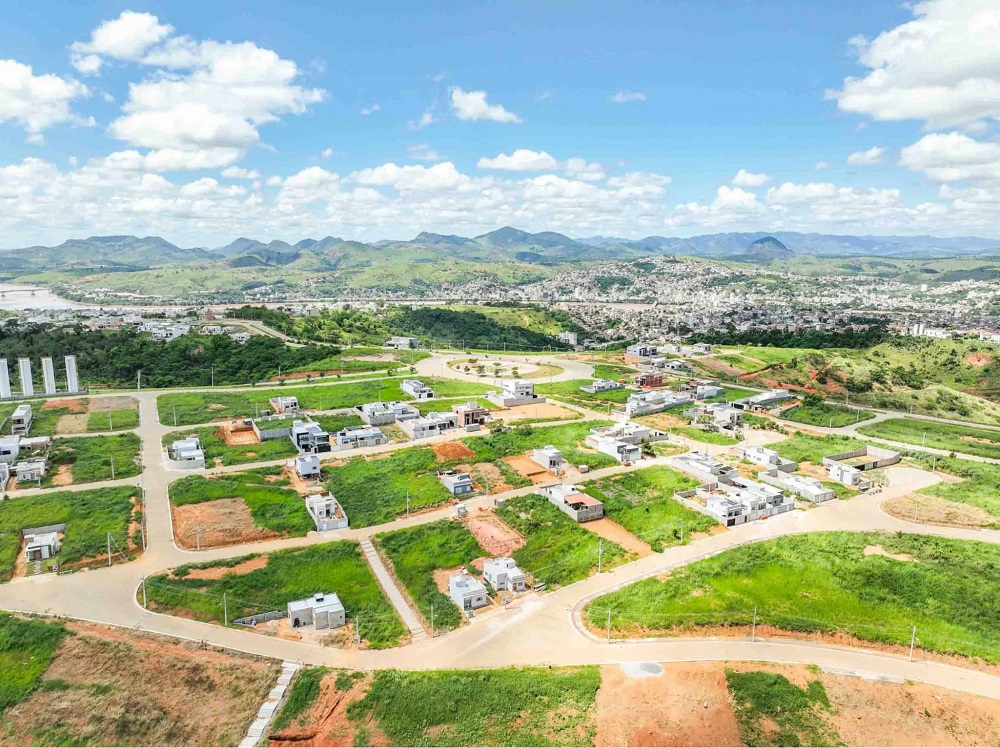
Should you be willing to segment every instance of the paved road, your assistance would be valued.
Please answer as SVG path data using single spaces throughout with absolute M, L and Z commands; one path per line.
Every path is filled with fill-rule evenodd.
M 653 575 L 742 544 L 790 534 L 834 530 L 906 531 L 967 540 L 1000 543 L 1000 533 L 913 524 L 888 516 L 879 509 L 879 501 L 908 493 L 941 480 L 939 476 L 909 467 L 889 468 L 889 487 L 880 496 L 864 496 L 743 526 L 647 557 L 546 594 L 524 598 L 508 610 L 492 609 L 458 630 L 439 637 L 423 639 L 405 647 L 382 651 L 336 650 L 144 611 L 134 597 L 145 577 L 183 562 L 216 560 L 256 552 L 307 545 L 337 538 L 365 539 L 375 532 L 432 521 L 451 514 L 450 506 L 378 526 L 199 552 L 182 551 L 173 544 L 167 488 L 170 482 L 184 475 L 164 469 L 160 452 L 161 437 L 173 429 L 157 422 L 155 392 L 139 393 L 144 470 L 141 480 L 146 490 L 147 552 L 131 563 L 63 576 L 46 575 L 21 579 L 0 586 L 0 609 L 52 614 L 141 629 L 283 659 L 342 667 L 423 669 L 461 667 L 492 667 L 516 664 L 582 664 L 641 660 L 674 661 L 742 659 L 814 663 L 822 666 L 874 672 L 1000 698 L 1000 677 L 926 660 L 913 662 L 890 654 L 793 641 L 753 642 L 739 640 L 671 639 L 606 643 L 580 630 L 579 609 L 592 597 L 631 581 Z M 468 502 L 472 511 L 492 504 L 495 497 L 479 497 Z M 618 467 L 593 472 L 594 477 L 636 468 Z M 503 496 L 530 492 L 530 487 Z

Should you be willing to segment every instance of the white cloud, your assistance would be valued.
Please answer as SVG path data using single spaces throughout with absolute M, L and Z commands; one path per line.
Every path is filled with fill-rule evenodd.
M 89 96 L 89 91 L 81 82 L 51 74 L 34 75 L 32 67 L 13 60 L 0 60 L 0 123 L 11 121 L 15 122 L 25 129 L 31 142 L 40 142 L 42 131 L 50 126 L 65 122 L 87 125 L 92 121 L 74 116 L 69 104 L 75 99 Z
M 244 168 L 236 166 L 230 166 L 222 171 L 222 176 L 226 178 L 233 179 L 254 180 L 260 178 L 260 173 L 254 170 L 248 170 Z
M 418 165 L 399 166 L 391 162 L 380 166 L 360 170 L 351 174 L 350 178 L 358 184 L 368 186 L 390 186 L 401 191 L 411 191 L 438 192 L 454 190 L 460 192 L 475 189 L 488 184 L 488 180 L 477 180 L 460 173 L 451 162 L 442 162 L 429 167 Z
M 860 151 L 849 154 L 846 160 L 847 164 L 854 166 L 865 166 L 876 165 L 882 163 L 885 149 L 874 145 L 871 149 Z
M 360 114 L 365 116 L 370 115 L 381 110 L 380 103 L 375 103 L 367 107 L 363 107 L 360 111 Z
M 320 158 L 325 159 L 329 158 L 334 155 L 335 151 L 332 147 L 327 147 L 320 152 Z
M 74 42 L 70 48 L 71 64 L 82 73 L 93 74 L 99 72 L 105 57 L 122 60 L 136 60 L 151 46 L 161 41 L 173 32 L 173 26 L 160 23 L 157 17 L 148 13 L 139 13 L 125 10 L 117 19 L 105 21 L 94 29 L 89 42 Z
M 171 36 L 173 29 L 150 14 L 127 13 L 96 28 L 89 43 L 76 43 L 72 49 L 77 54 L 128 60 L 157 69 L 148 79 L 131 84 L 122 115 L 108 126 L 109 134 L 135 147 L 152 149 L 150 168 L 166 170 L 217 168 L 234 163 L 249 147 L 261 146 L 260 126 L 279 120 L 282 115 L 302 113 L 311 105 L 324 99 L 325 91 L 296 84 L 300 71 L 295 63 L 251 42 L 236 43 L 194 39 L 188 36 Z
M 441 155 L 427 144 L 415 144 L 408 147 L 408 153 L 412 159 L 422 161 L 438 161 L 442 159 Z
M 870 70 L 863 78 L 845 78 L 842 90 L 828 92 L 828 97 L 836 99 L 842 111 L 868 115 L 877 120 L 922 119 L 931 128 L 965 125 L 985 118 L 1000 119 L 1000 6 L 993 0 L 926 0 L 909 5 L 915 19 L 881 33 L 873 40 L 858 37 L 852 41 L 859 63 Z
M 672 182 L 671 177 L 654 173 L 634 171 L 607 179 L 606 185 L 614 190 L 619 195 L 625 197 L 658 197 L 665 194 L 666 186 Z
M 815 164 L 814 170 L 821 171 L 825 170 L 829 168 L 829 163 L 825 161 L 820 161 Z
M 412 120 L 408 122 L 408 127 L 412 130 L 420 130 L 436 122 L 436 119 L 432 109 L 428 109 L 416 120 Z
M 1000 186 L 1000 143 L 978 141 L 964 134 L 952 132 L 926 135 L 915 143 L 902 149 L 900 153 L 899 165 L 911 170 L 920 172 L 936 182 L 952 182 L 965 181 L 979 183 L 994 183 Z
M 571 157 L 564 162 L 563 169 L 568 176 L 585 181 L 599 181 L 605 178 L 605 174 L 604 168 L 600 163 L 592 162 L 587 162 L 584 158 L 578 157 Z
M 741 168 L 733 179 L 731 184 L 742 187 L 759 187 L 770 181 L 771 176 L 765 173 L 752 173 Z
M 498 104 L 489 104 L 486 99 L 487 95 L 485 91 L 465 91 L 457 86 L 450 89 L 451 110 L 459 120 L 472 121 L 485 120 L 506 123 L 520 123 L 522 118 Z
M 519 172 L 542 171 L 556 168 L 558 162 L 545 151 L 534 151 L 526 149 L 517 149 L 510 155 L 502 153 L 493 158 L 481 157 L 476 165 L 483 169 L 492 169 Z
M 620 90 L 609 98 L 609 101 L 613 103 L 620 104 L 634 102 L 643 102 L 647 100 L 647 97 L 645 93 L 640 91 L 632 91 Z

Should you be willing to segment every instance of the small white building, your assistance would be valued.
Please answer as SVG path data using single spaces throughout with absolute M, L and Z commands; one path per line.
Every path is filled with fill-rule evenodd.
M 430 412 L 425 416 L 409 419 L 400 423 L 400 427 L 414 440 L 433 437 L 445 433 L 458 427 L 459 415 L 453 412 Z
M 330 492 L 313 494 L 306 497 L 305 502 L 307 510 L 313 519 L 319 531 L 346 529 L 349 525 L 348 517 L 340 504 Z
M 332 450 L 330 435 L 315 422 L 306 422 L 296 419 L 291 426 L 290 439 L 299 451 L 305 453 L 324 453 Z
M 791 394 L 787 389 L 779 388 L 775 388 L 752 396 L 734 401 L 734 406 L 752 410 L 765 410 L 771 408 L 779 403 L 792 398 Z
M 610 456 L 624 464 L 632 463 L 641 459 L 641 449 L 638 445 L 629 443 L 607 434 L 594 430 L 585 438 L 585 444 L 603 454 Z
M 319 456 L 315 454 L 304 454 L 296 457 L 293 462 L 295 471 L 298 476 L 306 480 L 317 479 L 321 478 L 321 469 Z
M 615 411 L 618 415 L 623 415 L 627 418 L 638 416 L 658 413 L 670 409 L 692 403 L 691 394 L 684 392 L 680 393 L 667 390 L 655 390 L 634 393 L 629 396 L 623 408 Z
M 574 484 L 553 484 L 539 488 L 540 492 L 547 497 L 552 504 L 576 521 L 583 522 L 599 519 L 604 516 L 603 503 L 598 500 L 583 493 Z
M 534 385 L 529 381 L 522 379 L 502 380 L 500 392 L 492 391 L 486 393 L 486 398 L 495 403 L 504 407 L 513 407 L 534 404 L 540 404 L 546 402 L 545 398 L 534 393 Z
M 601 379 L 596 379 L 589 385 L 580 386 L 580 390 L 587 393 L 595 394 L 620 389 L 624 389 L 625 385 L 615 380 Z
M 317 630 L 335 629 L 346 625 L 346 611 L 338 596 L 333 593 L 318 593 L 309 598 L 291 602 L 287 604 L 287 615 L 293 628 L 298 628 L 310 625 L 314 625 Z
M 786 472 L 793 472 L 797 467 L 797 463 L 780 456 L 776 451 L 763 446 L 752 445 L 748 446 L 740 445 L 733 448 L 737 455 L 746 460 L 765 469 L 777 468 Z
M 626 347 L 626 355 L 641 358 L 646 358 L 654 356 L 659 352 L 656 346 L 650 343 L 637 343 Z
M 426 401 L 434 398 L 434 390 L 419 380 L 404 379 L 400 385 L 400 389 L 405 393 L 409 394 L 413 398 L 419 401 Z
M 195 435 L 172 442 L 167 449 L 168 467 L 184 469 L 201 469 L 205 467 L 205 455 L 199 439 Z
M 724 388 L 720 385 L 708 383 L 697 384 L 695 388 L 695 398 L 699 400 L 706 400 L 710 398 L 721 396 L 725 394 Z
M 29 432 L 33 419 L 32 408 L 30 404 L 21 404 L 16 408 L 11 416 L 12 430 L 12 435 L 19 436 L 27 436 Z
M 835 498 L 835 491 L 813 477 L 786 473 L 774 468 L 758 473 L 758 478 L 765 482 L 791 492 L 811 502 L 820 503 L 831 500 Z
M 331 436 L 333 447 L 337 451 L 382 445 L 388 443 L 388 438 L 376 427 L 370 426 L 348 428 L 336 433 Z
M 47 467 L 46 459 L 41 457 L 18 461 L 14 466 L 18 483 L 35 482 L 40 482 L 46 471 Z
M 0 462 L 9 465 L 16 462 L 21 449 L 21 438 L 18 436 L 5 436 L 0 438 Z
M 543 447 L 534 449 L 531 456 L 532 460 L 546 469 L 557 472 L 562 469 L 564 458 L 562 452 L 553 445 L 547 445 Z
M 29 562 L 40 561 L 54 557 L 60 551 L 60 544 L 59 537 L 57 532 L 44 532 L 42 533 L 29 534 L 24 536 L 25 555 Z
M 396 350 L 404 350 L 419 348 L 419 341 L 417 338 L 404 336 L 393 336 L 385 342 L 383 347 L 387 349 Z
M 402 401 L 391 401 L 389 402 L 370 402 L 356 407 L 360 417 L 366 424 L 377 426 L 403 422 L 420 416 L 419 410 L 410 404 Z
M 269 402 L 276 414 L 296 414 L 300 412 L 300 406 L 297 397 L 293 396 L 279 396 L 270 398 Z
M 449 577 L 449 590 L 450 596 L 455 603 L 462 611 L 467 612 L 486 606 L 488 602 L 487 590 L 482 583 L 470 575 L 466 574 L 454 574 Z
M 455 496 L 465 496 L 475 491 L 471 476 L 468 472 L 459 472 L 452 470 L 437 474 L 438 479 L 451 494 Z
M 620 422 L 607 427 L 592 429 L 591 433 L 610 436 L 628 444 L 638 445 L 667 439 L 668 435 L 664 432 L 648 426 L 634 422 Z
M 231 339 L 232 339 L 237 343 L 241 345 L 246 344 L 250 339 L 252 335 L 248 332 L 235 332 L 230 335 Z
M 737 468 L 723 463 L 704 453 L 692 451 L 668 459 L 671 465 L 706 483 L 714 482 L 723 477 L 738 474 Z
M 11 472 L 11 466 L 4 462 L 0 462 L 0 493 L 5 489 L 6 485 L 9 480 Z
M 518 567 L 513 559 L 509 557 L 500 557 L 485 561 L 483 569 L 483 576 L 487 583 L 496 591 L 523 592 L 526 588 L 526 576 Z
M 862 471 L 858 468 L 848 464 L 836 461 L 829 461 L 826 466 L 830 479 L 849 487 L 855 487 L 861 490 L 865 490 L 872 485 L 870 480 L 864 477 Z

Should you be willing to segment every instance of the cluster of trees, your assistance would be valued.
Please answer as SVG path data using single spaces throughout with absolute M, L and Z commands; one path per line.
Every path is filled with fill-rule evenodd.
M 741 332 L 734 328 L 696 333 L 691 336 L 691 342 L 703 342 L 722 345 L 754 345 L 787 348 L 809 348 L 818 349 L 841 348 L 862 349 L 872 347 L 889 339 L 890 334 L 884 323 L 877 323 L 858 329 L 848 328 L 841 330 L 824 330 L 804 329 L 791 331 L 753 328 Z
M 0 349 L 9 360 L 27 356 L 35 361 L 44 356 L 76 355 L 82 383 L 89 385 L 132 386 L 141 370 L 143 384 L 152 387 L 207 386 L 214 380 L 215 384 L 240 384 L 260 381 L 279 373 L 279 367 L 285 371 L 313 364 L 337 352 L 329 347 L 309 346 L 294 349 L 274 338 L 255 336 L 242 345 L 225 335 L 206 336 L 190 333 L 168 342 L 157 342 L 147 335 L 128 329 L 112 331 L 94 331 L 79 325 L 67 327 L 23 324 L 10 319 L 0 329 Z
M 387 320 L 387 326 L 392 333 L 449 342 L 466 348 L 491 349 L 528 350 L 568 350 L 569 346 L 559 341 L 555 337 L 518 326 L 502 325 L 477 311 L 461 311 L 430 307 L 401 309 L 390 314 Z

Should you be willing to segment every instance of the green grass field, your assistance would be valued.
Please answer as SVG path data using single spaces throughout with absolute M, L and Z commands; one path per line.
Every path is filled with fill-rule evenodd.
M 285 477 L 274 483 L 268 479 L 276 474 L 280 477 L 280 468 L 271 468 L 241 473 L 231 473 L 211 478 L 200 475 L 191 475 L 169 484 L 169 495 L 172 505 L 181 506 L 225 499 L 242 498 L 249 509 L 255 525 L 260 528 L 272 530 L 287 536 L 303 536 L 315 529 L 315 524 L 305 507 L 305 503 L 296 491 L 288 488 L 289 482 Z
M 305 716 L 318 699 L 321 692 L 322 683 L 329 670 L 325 667 L 308 667 L 300 670 L 292 683 L 287 696 L 271 726 L 272 732 L 277 732 L 285 729 Z
M 480 406 L 490 411 L 496 410 L 499 407 L 485 398 L 465 397 L 466 398 L 443 399 L 435 399 L 427 401 L 415 402 L 414 405 L 422 415 L 432 412 L 450 412 L 453 405 L 463 404 L 470 401 L 474 401 Z
M 158 396 L 157 403 L 160 421 L 166 425 L 173 425 L 176 408 L 176 425 L 190 425 L 235 418 L 255 416 L 258 411 L 270 409 L 269 398 L 294 394 L 303 410 L 331 410 L 351 407 L 375 400 L 407 400 L 411 398 L 399 388 L 400 378 L 382 378 L 363 381 L 253 389 L 235 392 L 209 391 L 169 393 Z M 421 379 L 434 389 L 437 396 L 442 398 L 481 395 L 489 389 L 486 385 L 431 377 Z
M 815 436 L 801 433 L 797 433 L 788 439 L 769 446 L 783 457 L 798 462 L 809 462 L 817 465 L 821 464 L 824 457 L 834 454 L 860 449 L 866 446 L 866 442 L 855 438 L 835 435 L 821 436 Z
M 375 540 L 391 562 L 397 578 L 401 581 L 427 623 L 432 620 L 432 607 L 435 633 L 445 632 L 457 627 L 461 623 L 462 614 L 449 595 L 439 592 L 432 573 L 438 569 L 446 569 L 462 565 L 468 567 L 472 560 L 487 555 L 475 538 L 462 523 L 449 520 L 441 520 L 433 523 L 376 535 Z
M 729 446 L 738 444 L 739 440 L 724 434 L 693 427 L 688 427 L 680 426 L 678 427 L 670 427 L 665 430 L 670 433 L 685 437 L 694 441 L 705 444 Z
M 206 467 L 215 467 L 217 458 L 222 466 L 228 466 L 267 461 L 296 456 L 299 452 L 289 438 L 274 439 L 255 444 L 245 445 L 228 445 L 216 435 L 216 426 L 207 426 L 198 428 L 170 433 L 163 437 L 164 447 L 176 440 L 192 435 L 198 437 L 205 454 Z
M 129 525 L 134 513 L 133 500 L 138 500 L 139 490 L 133 487 L 118 487 L 72 492 L 49 492 L 34 496 L 12 497 L 0 502 L 0 580 L 8 579 L 13 571 L 16 557 L 21 545 L 21 531 L 25 529 L 63 523 L 67 526 L 58 559 L 61 566 L 71 566 L 83 559 L 104 554 L 106 550 L 107 533 L 111 532 L 117 546 L 126 547 L 129 537 Z
M 1000 547 L 992 544 L 915 535 L 835 532 L 769 540 L 731 550 L 680 569 L 665 580 L 647 579 L 596 599 L 586 607 L 585 615 L 592 626 L 604 628 L 610 609 L 613 633 L 632 635 L 639 631 L 676 631 L 704 625 L 748 625 L 757 607 L 759 623 L 791 631 L 844 632 L 864 640 L 908 646 L 914 624 L 919 646 L 927 650 L 980 657 L 995 663 L 1000 660 L 1000 554 Z M 915 560 L 899 560 L 876 554 L 864 555 L 865 547 L 877 547 Z
M 752 396 L 759 393 L 755 391 L 742 388 L 729 386 L 725 385 L 721 385 L 724 391 L 723 395 L 717 395 L 706 399 L 706 402 L 729 402 Z
M 741 672 L 727 669 L 726 674 L 727 687 L 739 728 L 740 740 L 747 746 L 803 746 L 840 745 L 841 741 L 836 731 L 825 718 L 830 709 L 830 702 L 821 680 L 811 680 L 804 688 L 790 682 L 784 675 L 760 671 Z
M 923 488 L 919 493 L 957 503 L 978 507 L 995 519 L 991 526 L 995 529 L 1000 529 L 1000 465 L 982 463 L 958 458 L 933 457 L 924 453 L 918 453 L 909 457 L 918 462 L 926 469 L 934 469 L 964 479 L 960 482 L 944 482 Z
M 586 530 L 540 495 L 530 494 L 510 499 L 495 511 L 506 523 L 525 537 L 526 545 L 511 554 L 523 571 L 532 575 L 534 583 L 543 582 L 550 586 L 566 585 L 587 577 L 598 569 L 599 537 Z M 606 540 L 603 543 L 602 569 L 609 569 L 631 559 L 632 555 L 616 544 Z
M 582 391 L 580 387 L 592 384 L 593 380 L 587 379 L 570 380 L 536 385 L 535 392 L 541 395 L 550 396 L 569 403 L 605 412 L 610 404 L 611 407 L 625 403 L 632 390 L 625 388 L 596 393 L 589 393 Z
M 0 716 L 7 709 L 25 700 L 36 687 L 43 673 L 48 667 L 67 631 L 60 623 L 19 618 L 0 612 Z
M 147 598 L 151 608 L 163 613 L 184 615 L 202 621 L 223 623 L 223 596 L 225 592 L 230 620 L 274 610 L 283 610 L 288 602 L 308 597 L 319 591 L 336 593 L 345 607 L 350 622 L 360 618 L 361 636 L 373 649 L 397 645 L 406 631 L 377 583 L 356 542 L 338 541 L 299 549 L 282 550 L 269 554 L 266 566 L 243 574 L 228 573 L 218 579 L 199 579 L 191 572 L 208 568 L 231 568 L 255 556 L 245 556 L 223 561 L 180 566 L 171 573 L 159 574 L 146 579 Z
M 822 403 L 818 405 L 806 406 L 794 406 L 785 410 L 781 414 L 781 418 L 795 422 L 809 425 L 838 428 L 869 420 L 875 416 L 874 412 L 861 409 L 850 408 L 841 405 L 826 403 Z
M 139 419 L 138 410 L 131 408 L 100 412 L 92 412 L 88 414 L 87 427 L 87 432 L 120 431 L 134 429 L 139 425 Z
M 595 732 L 591 716 L 600 682 L 598 667 L 584 666 L 572 668 L 512 668 L 476 671 L 466 670 L 427 672 L 377 671 L 372 686 L 364 698 L 351 704 L 346 713 L 360 726 L 373 722 L 392 744 L 407 746 L 444 746 L 467 745 L 490 746 L 587 746 L 593 744 Z
M 587 464 L 591 469 L 610 467 L 619 464 L 612 457 L 589 449 L 582 449 L 583 441 L 593 428 L 610 425 L 611 421 L 590 421 L 538 428 L 527 425 L 516 426 L 506 431 L 486 436 L 466 438 L 461 441 L 476 453 L 477 461 L 500 459 L 504 457 L 521 454 L 528 450 L 543 447 L 551 444 L 561 450 L 566 461 L 573 465 Z
M 311 420 L 319 424 L 321 428 L 331 434 L 333 434 L 348 428 L 355 428 L 364 425 L 362 419 L 358 416 L 351 413 L 338 413 L 340 414 L 320 415 L 311 416 Z
M 673 492 L 695 488 L 697 481 L 679 472 L 664 466 L 656 466 L 584 483 L 580 486 L 589 495 L 602 501 L 607 516 L 650 545 L 654 551 L 661 552 L 667 548 L 690 540 L 691 533 L 706 531 L 717 523 L 711 518 L 687 508 L 672 498 Z
M 139 453 L 141 445 L 139 437 L 134 432 L 104 436 L 82 437 L 62 437 L 54 440 L 47 454 L 48 462 L 46 473 L 42 480 L 42 487 L 89 483 L 136 476 L 141 472 Z M 54 482 L 58 479 L 60 466 L 69 466 L 71 478 L 69 483 Z
M 639 372 L 632 366 L 598 363 L 594 365 L 594 379 L 607 379 L 612 380 L 629 379 Z
M 1000 459 L 1000 430 L 980 429 L 917 419 L 896 418 L 863 427 L 858 431 L 865 435 L 893 441 L 991 458 Z

